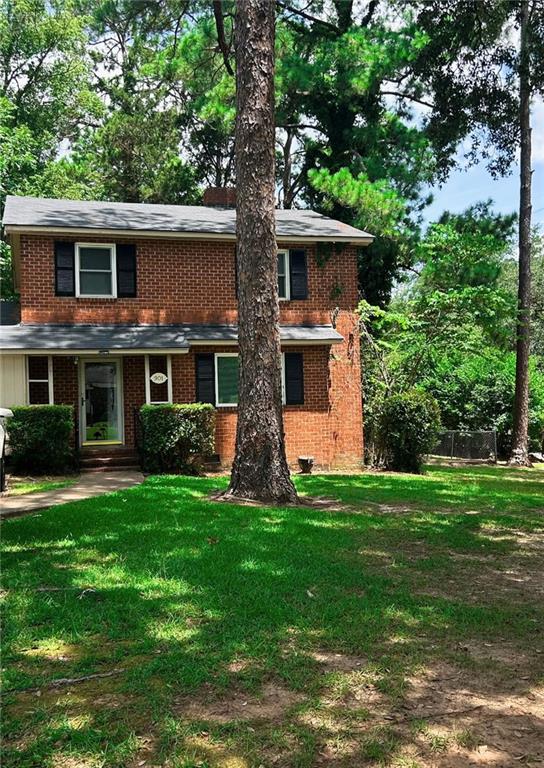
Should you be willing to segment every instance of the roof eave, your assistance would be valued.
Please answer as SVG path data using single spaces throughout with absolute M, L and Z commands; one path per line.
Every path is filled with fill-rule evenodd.
M 193 231 L 148 230 L 100 228 L 33 226 L 27 225 L 5 224 L 3 229 L 7 235 L 34 234 L 99 236 L 132 238 L 136 237 L 149 238 L 200 240 L 236 241 L 236 233 L 220 233 Z M 374 236 L 366 234 L 361 236 L 347 235 L 286 235 L 277 235 L 277 243 L 288 243 L 341 242 L 362 245 L 369 245 L 374 241 Z

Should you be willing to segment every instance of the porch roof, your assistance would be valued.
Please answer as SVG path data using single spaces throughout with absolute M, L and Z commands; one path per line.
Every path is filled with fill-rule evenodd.
M 20 324 L 11 326 L 3 326 L 0 336 L 0 350 L 13 353 L 38 352 L 53 354 L 96 353 L 108 351 L 120 354 L 135 354 L 156 351 L 178 353 L 188 353 L 190 346 L 237 343 L 237 325 L 90 325 L 86 324 L 70 325 L 48 324 L 36 325 Z M 327 345 L 341 342 L 344 338 L 330 325 L 290 325 L 279 328 L 282 342 L 292 344 L 318 344 Z

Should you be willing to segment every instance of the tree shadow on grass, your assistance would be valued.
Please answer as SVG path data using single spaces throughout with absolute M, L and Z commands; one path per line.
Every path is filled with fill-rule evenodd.
M 165 477 L 111 496 L 60 507 L 37 517 L 12 521 L 5 527 L 4 586 L 8 590 L 4 665 L 9 668 L 8 689 L 41 685 L 49 706 L 28 707 L 30 694 L 10 694 L 14 716 L 7 739 L 6 765 L 47 765 L 58 750 L 104 758 L 107 765 L 127 765 L 141 747 L 134 735 L 153 733 L 153 750 L 205 754 L 212 746 L 246 756 L 259 749 L 272 756 L 276 729 L 277 750 L 287 765 L 295 764 L 293 754 L 300 753 L 300 764 L 313 764 L 323 744 L 334 736 L 324 719 L 303 714 L 321 700 L 330 675 L 358 675 L 360 670 L 324 669 L 315 652 L 354 655 L 363 667 L 359 683 L 379 692 L 382 708 L 403 700 L 406 677 L 429 659 L 456 656 L 458 643 L 499 634 L 514 644 L 524 644 L 535 632 L 536 606 L 487 602 L 470 605 L 456 599 L 414 593 L 408 579 L 399 579 L 394 570 L 369 568 L 371 556 L 425 540 L 430 546 L 505 556 L 517 548 L 515 540 L 492 541 L 482 530 L 479 520 L 456 515 L 449 518 L 416 513 L 407 517 L 324 513 L 320 510 L 239 507 L 206 502 L 205 496 L 218 481 Z M 246 723 L 205 725 L 180 707 L 180 698 L 219 699 L 260 697 L 269 681 L 304 698 L 289 702 L 275 721 L 248 733 Z M 119 677 L 71 686 L 67 713 L 62 706 L 64 691 L 51 692 L 45 683 L 59 677 L 73 677 L 116 667 L 125 670 Z M 511 680 L 497 684 L 495 696 L 511 688 Z M 107 695 L 113 696 L 109 706 L 95 703 Z M 58 643 L 65 644 L 57 656 L 49 651 Z M 362 755 L 365 729 L 355 752 Z M 202 745 L 201 730 L 213 735 Z M 77 654 L 66 653 L 65 646 L 77 648 Z M 519 681 L 520 692 L 530 684 Z

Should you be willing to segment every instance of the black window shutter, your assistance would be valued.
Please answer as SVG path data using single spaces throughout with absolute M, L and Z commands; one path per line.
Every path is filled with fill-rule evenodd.
M 211 403 L 215 405 L 215 379 L 214 354 L 196 354 L 195 359 L 196 383 L 196 402 Z
M 303 353 L 285 353 L 285 375 L 286 405 L 299 405 L 304 404 L 304 387 L 303 364 Z
M 55 267 L 55 295 L 60 296 L 75 296 L 75 243 L 55 241 L 54 245 Z
M 290 250 L 289 254 L 290 270 L 290 298 L 294 300 L 308 299 L 308 288 L 307 265 L 306 252 L 303 250 Z
M 136 245 L 132 244 L 118 244 L 116 248 L 117 289 L 117 296 L 121 298 L 131 298 L 136 297 L 137 291 Z
M 238 298 L 238 263 L 237 252 L 237 248 L 235 245 L 234 252 L 234 267 L 235 289 L 235 297 Z

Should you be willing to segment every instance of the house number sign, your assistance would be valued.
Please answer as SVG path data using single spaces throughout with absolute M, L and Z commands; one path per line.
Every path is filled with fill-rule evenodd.
M 161 372 L 157 372 L 153 374 L 152 374 L 150 378 L 151 382 L 155 384 L 164 384 L 167 380 L 167 376 L 165 373 Z

